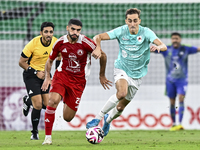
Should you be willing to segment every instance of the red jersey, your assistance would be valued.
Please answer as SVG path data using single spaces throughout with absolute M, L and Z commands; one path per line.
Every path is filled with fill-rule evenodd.
M 58 68 L 58 72 L 62 72 L 66 74 L 67 77 L 70 82 L 76 81 L 80 82 L 82 81 L 86 81 L 86 80 L 90 73 L 91 59 L 91 55 L 92 51 L 96 48 L 96 44 L 90 39 L 84 35 L 80 34 L 78 39 L 76 43 L 74 44 L 69 43 L 67 36 L 68 35 L 65 35 L 58 39 L 55 43 L 53 47 L 53 49 L 49 57 L 52 60 L 54 60 L 57 56 L 59 52 L 61 53 L 62 57 L 61 63 Z

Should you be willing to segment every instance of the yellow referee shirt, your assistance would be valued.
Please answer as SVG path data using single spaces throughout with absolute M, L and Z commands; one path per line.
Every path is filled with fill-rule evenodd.
M 53 35 L 51 43 L 49 46 L 45 47 L 41 42 L 41 37 L 43 36 L 38 36 L 34 38 L 24 47 L 23 52 L 27 57 L 32 57 L 29 63 L 30 63 L 30 66 L 36 70 L 40 71 L 44 71 L 45 69 L 45 64 L 52 50 L 52 48 L 57 39 Z

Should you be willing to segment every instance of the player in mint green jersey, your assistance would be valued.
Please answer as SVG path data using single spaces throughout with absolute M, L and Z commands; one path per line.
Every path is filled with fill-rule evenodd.
M 95 43 L 96 41 L 98 52 L 101 48 L 101 40 L 108 40 L 117 39 L 119 44 L 119 51 L 118 58 L 115 60 L 114 77 L 117 93 L 111 96 L 101 110 L 96 116 L 93 120 L 87 123 L 86 128 L 90 128 L 99 124 L 100 120 L 104 117 L 104 122 L 103 129 L 105 136 L 108 134 L 110 126 L 111 121 L 120 116 L 124 109 L 134 97 L 142 81 L 142 77 L 144 77 L 147 73 L 147 67 L 149 63 L 150 57 L 150 51 L 166 51 L 167 49 L 166 45 L 157 37 L 153 31 L 146 27 L 139 26 L 141 22 L 140 15 L 140 10 L 136 8 L 126 10 L 126 18 L 125 20 L 126 24 L 108 32 L 97 35 L 94 38 Z M 108 81 L 105 77 L 100 70 L 100 81 L 103 86 L 107 88 Z M 151 47 L 150 43 L 153 43 Z

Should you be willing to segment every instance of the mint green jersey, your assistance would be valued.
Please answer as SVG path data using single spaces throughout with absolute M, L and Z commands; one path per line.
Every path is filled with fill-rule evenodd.
M 147 65 L 149 64 L 150 58 L 150 45 L 154 40 L 158 38 L 153 31 L 146 27 L 139 26 L 139 30 L 137 34 L 135 35 L 130 34 L 129 30 L 128 25 L 124 25 L 122 26 L 117 28 L 106 33 L 109 35 L 110 39 L 117 39 L 119 44 L 119 52 L 118 57 L 115 61 L 115 68 L 121 69 L 125 71 L 129 77 L 137 79 L 142 77 L 146 75 L 147 73 Z

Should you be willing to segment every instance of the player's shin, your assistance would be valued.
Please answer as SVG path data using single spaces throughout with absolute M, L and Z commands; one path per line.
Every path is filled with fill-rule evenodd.
M 170 114 L 173 122 L 173 126 L 177 124 L 174 122 L 176 122 L 175 118 L 176 116 L 176 112 L 175 105 L 172 105 L 171 103 L 170 108 Z
M 31 115 L 31 119 L 33 128 L 32 133 L 37 134 L 38 132 L 38 126 L 40 118 L 40 114 L 41 110 L 36 110 L 38 109 L 33 108 Z
M 179 123 L 181 124 L 183 118 L 184 112 L 184 102 L 180 102 L 179 105 L 179 113 L 178 111 L 179 115 Z
M 106 121 L 107 123 L 111 123 L 111 121 L 115 119 L 121 115 L 122 113 L 122 111 L 118 111 L 116 107 L 114 108 L 113 108 Z
M 55 118 L 55 110 L 57 109 L 49 106 L 46 107 L 45 116 L 45 135 L 51 135 L 52 133 L 52 129 Z
M 116 94 L 115 94 L 111 96 L 101 110 L 97 115 L 95 118 L 101 120 L 104 116 L 106 113 L 107 113 L 117 105 L 119 101 L 116 96 Z

